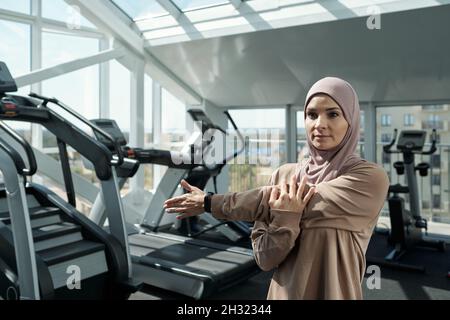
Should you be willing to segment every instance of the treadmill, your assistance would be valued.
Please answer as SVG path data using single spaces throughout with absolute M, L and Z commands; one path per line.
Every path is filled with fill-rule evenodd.
M 127 146 L 126 138 L 114 120 L 105 119 L 91 120 L 100 128 L 116 140 L 120 144 L 124 154 L 143 163 L 155 163 L 168 166 L 173 173 L 168 175 L 172 181 L 153 195 L 149 209 L 146 213 L 142 223 L 129 228 L 128 240 L 133 266 L 133 274 L 135 278 L 145 284 L 181 294 L 197 299 L 204 298 L 215 292 L 228 288 L 257 274 L 261 271 L 256 263 L 251 249 L 231 244 L 226 244 L 196 239 L 186 236 L 172 234 L 163 231 L 158 227 L 163 209 L 163 202 L 172 196 L 181 179 L 185 176 L 186 172 L 192 169 L 198 148 L 190 144 L 191 155 L 180 155 L 173 151 L 133 149 Z M 208 119 L 203 110 L 188 110 L 199 119 Z M 175 164 L 173 159 L 190 158 L 190 162 L 179 163 Z M 99 135 L 98 139 L 111 149 L 112 145 Z M 101 212 L 100 205 L 96 200 L 96 208 Z M 99 217 L 100 226 L 105 220 Z M 201 121 L 204 126 L 208 121 Z M 201 142 L 205 148 L 205 140 Z M 160 184 L 166 183 L 162 180 Z
M 112 154 L 107 148 L 47 107 L 47 103 L 54 100 L 41 97 L 30 98 L 12 95 L 5 92 L 14 92 L 17 88 L 5 64 L 0 61 L 0 119 L 40 123 L 57 136 L 68 201 L 66 201 L 44 186 L 27 181 L 27 177 L 33 176 L 38 169 L 32 148 L 20 135 L 0 121 L 0 169 L 3 174 L 4 183 L 0 187 L 0 296 L 5 300 L 29 299 L 127 299 L 130 294 L 138 290 L 139 284 L 131 279 L 131 261 L 129 257 L 127 238 L 124 234 L 123 213 L 118 189 L 115 165 L 120 165 L 123 160 L 113 158 Z M 75 196 L 67 154 L 67 143 L 93 162 L 103 190 L 111 193 L 106 207 L 107 216 L 117 226 L 108 233 L 76 210 Z M 100 129 L 96 128 L 86 120 L 86 124 L 101 133 Z M 74 114 L 80 120 L 84 120 Z

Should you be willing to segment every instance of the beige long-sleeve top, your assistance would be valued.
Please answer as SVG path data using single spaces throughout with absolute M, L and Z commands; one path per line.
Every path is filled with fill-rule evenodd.
M 315 193 L 302 213 L 276 210 L 271 210 L 267 202 L 270 196 L 269 187 L 263 187 L 243 192 L 228 193 L 223 195 L 213 195 L 211 204 L 212 214 L 218 219 L 255 221 L 251 237 L 255 259 L 261 269 L 267 271 L 275 269 L 268 293 L 268 299 L 362 299 L 362 283 L 365 271 L 365 253 L 373 230 L 386 197 L 389 184 L 388 177 L 382 168 L 372 162 L 362 162 L 335 179 L 317 184 Z M 284 182 L 289 183 L 299 164 L 284 164 L 274 172 L 269 183 L 275 185 Z

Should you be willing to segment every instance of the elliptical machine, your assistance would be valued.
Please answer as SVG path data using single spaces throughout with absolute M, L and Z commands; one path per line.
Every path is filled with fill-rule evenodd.
M 398 175 L 406 174 L 407 187 L 399 184 L 391 185 L 388 190 L 391 195 L 388 199 L 391 226 L 391 230 L 388 239 L 388 243 L 395 247 L 384 259 L 380 264 L 410 271 L 415 271 L 424 272 L 425 268 L 421 266 L 398 263 L 399 261 L 406 252 L 414 247 L 423 247 L 436 249 L 442 252 L 445 251 L 445 241 L 425 240 L 423 236 L 427 231 L 427 220 L 421 216 L 421 210 L 417 180 L 416 175 L 417 170 L 422 177 L 427 176 L 431 164 L 423 162 L 415 165 L 415 155 L 430 155 L 436 152 L 436 131 L 434 128 L 431 135 L 431 146 L 429 150 L 425 151 L 423 149 L 426 137 L 426 131 L 418 130 L 413 130 L 401 131 L 397 144 L 397 150 L 391 150 L 397 138 L 397 129 L 395 129 L 393 138 L 391 142 L 383 147 L 383 151 L 388 154 L 399 153 L 403 153 L 403 161 L 398 161 L 394 163 L 394 167 Z M 410 210 L 405 210 L 404 199 L 399 194 L 409 194 Z

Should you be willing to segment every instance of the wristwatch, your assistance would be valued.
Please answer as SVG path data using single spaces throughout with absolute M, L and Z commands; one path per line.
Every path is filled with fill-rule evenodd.
M 211 199 L 214 194 L 213 192 L 209 192 L 205 195 L 204 200 L 204 208 L 205 212 L 211 213 Z

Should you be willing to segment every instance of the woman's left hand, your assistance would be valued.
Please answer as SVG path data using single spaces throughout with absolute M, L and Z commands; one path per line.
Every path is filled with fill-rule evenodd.
M 303 196 L 307 181 L 306 177 L 303 177 L 301 181 L 299 186 L 297 186 L 297 182 L 298 176 L 294 174 L 291 179 L 290 184 L 282 183 L 278 186 L 273 186 L 269 201 L 269 205 L 272 210 L 281 210 L 285 211 L 301 213 L 304 209 L 312 196 L 315 192 L 315 188 L 313 187 L 310 188 L 305 196 Z

